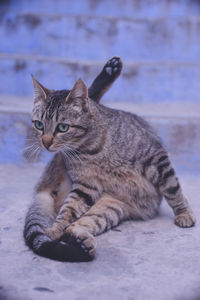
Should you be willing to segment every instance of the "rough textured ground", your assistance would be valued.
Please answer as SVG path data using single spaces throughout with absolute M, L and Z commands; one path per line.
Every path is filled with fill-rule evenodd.
M 24 219 L 27 208 L 31 201 L 33 186 L 43 170 L 41 165 L 16 166 L 2 165 L 0 169 L 1 176 L 0 183 L 0 281 L 0 300 L 19 300 L 52 299 L 61 300 L 109 299 L 132 300 L 200 300 L 200 230 L 198 222 L 194 228 L 186 229 L 179 228 L 174 225 L 172 211 L 164 201 L 160 214 L 155 219 L 144 222 L 126 222 L 115 229 L 98 237 L 98 251 L 94 261 L 86 263 L 69 263 L 57 262 L 36 256 L 25 246 L 22 235 Z M 179 174 L 185 193 L 188 197 L 198 219 L 200 211 L 199 194 L 200 180 L 196 177 L 186 174 Z

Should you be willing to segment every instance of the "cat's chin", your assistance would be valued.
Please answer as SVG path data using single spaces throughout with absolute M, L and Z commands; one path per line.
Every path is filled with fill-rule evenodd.
M 47 151 L 51 153 L 55 153 L 61 151 L 58 149 L 44 149 Z

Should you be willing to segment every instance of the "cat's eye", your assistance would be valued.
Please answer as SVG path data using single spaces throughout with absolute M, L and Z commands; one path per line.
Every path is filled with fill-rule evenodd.
M 59 123 L 57 127 L 57 130 L 60 132 L 65 132 L 69 129 L 69 125 L 65 123 Z
M 35 120 L 34 123 L 35 127 L 39 130 L 43 130 L 44 128 L 44 126 L 42 122 L 38 120 Z

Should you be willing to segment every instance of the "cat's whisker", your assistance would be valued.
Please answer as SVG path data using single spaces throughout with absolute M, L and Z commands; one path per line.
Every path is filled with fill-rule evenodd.
M 78 159 L 82 164 L 82 161 L 77 153 L 71 149 L 69 151 L 74 158 L 74 159 L 78 158 Z
M 25 140 L 26 142 L 33 141 L 35 140 L 32 138 L 25 138 Z
M 35 149 L 35 145 L 34 144 L 26 147 L 23 147 L 25 148 L 21 150 L 26 154 L 27 153 L 31 154 L 31 152 Z
M 69 151 L 71 151 L 71 153 L 75 156 L 73 157 L 77 157 L 82 164 L 82 161 L 79 155 L 80 153 L 80 151 L 79 151 L 68 146 L 67 146 Z
M 34 145 L 33 143 L 32 145 L 28 145 L 23 148 L 22 151 L 25 151 L 31 149 L 29 150 L 33 149 Z
M 76 156 L 75 155 L 72 149 L 68 147 L 67 152 L 70 156 L 73 161 L 76 162 L 77 162 Z
M 67 152 L 63 150 L 62 153 L 63 153 L 65 158 L 67 159 L 68 163 L 72 165 L 72 168 L 74 168 L 74 164 L 73 159 L 69 153 L 70 152 Z
M 70 150 L 71 149 L 67 149 L 65 152 L 70 158 L 72 161 L 73 162 L 75 162 L 74 156 L 72 154 Z
M 82 161 L 78 154 L 77 154 L 75 149 L 70 148 L 69 146 L 65 146 L 66 151 L 71 154 L 71 156 L 74 160 L 75 158 L 75 162 L 77 157 L 78 159 L 82 164 Z
M 39 148 L 35 149 L 35 151 L 33 157 L 33 161 L 38 161 L 39 160 L 40 152 L 41 154 L 40 148 Z
M 25 147 L 24 146 L 25 150 L 27 148 L 31 148 L 35 146 L 36 145 L 38 145 L 38 142 L 34 140 L 32 140 L 32 143 L 27 143 Z
M 23 150 L 24 156 L 28 159 L 26 160 L 33 161 L 37 161 L 41 152 L 41 149 L 38 143 L 38 142 L 35 141 L 33 144 L 28 145 L 25 147 L 24 148 L 24 152 Z

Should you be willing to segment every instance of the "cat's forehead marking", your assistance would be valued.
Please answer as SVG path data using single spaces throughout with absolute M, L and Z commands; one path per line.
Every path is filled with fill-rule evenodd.
M 53 92 L 52 93 L 49 97 L 49 101 L 46 107 L 46 114 L 45 112 L 46 119 L 52 119 L 55 115 L 55 119 L 57 120 L 59 115 L 59 110 L 63 105 L 68 94 L 69 94 L 69 90 L 63 90 L 59 91 L 55 91 Z
M 54 115 L 57 115 L 58 114 L 58 110 L 61 105 L 61 100 L 53 99 L 51 99 L 48 104 L 45 110 L 45 118 L 48 119 L 52 119 Z

